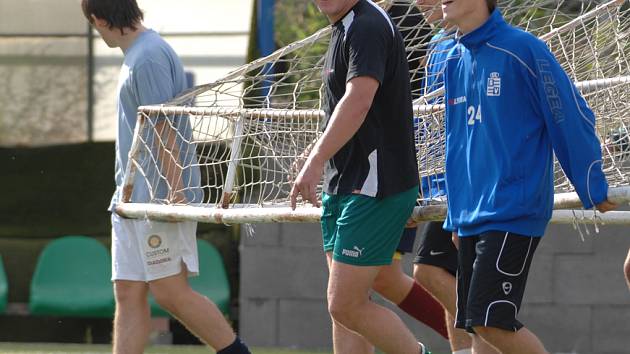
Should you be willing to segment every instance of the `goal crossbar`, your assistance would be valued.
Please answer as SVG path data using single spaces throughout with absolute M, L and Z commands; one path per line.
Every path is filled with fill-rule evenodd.
M 144 114 L 149 117 L 159 115 L 164 115 L 184 117 L 188 115 L 207 116 L 218 116 L 229 119 L 236 120 L 241 117 L 252 119 L 321 119 L 325 118 L 325 112 L 320 109 L 286 109 L 264 108 L 246 108 L 212 107 L 178 106 L 154 105 L 139 107 L 139 112 Z M 630 75 L 627 75 L 610 78 L 598 79 L 575 82 L 575 86 L 584 94 L 591 93 L 600 90 L 626 84 L 630 84 Z M 412 109 L 416 115 L 421 115 L 439 112 L 444 110 L 445 104 L 415 104 Z M 444 90 L 441 88 L 423 97 L 435 97 L 443 94 Z
M 146 218 L 171 222 L 190 220 L 207 223 L 224 224 L 259 223 L 314 223 L 320 220 L 322 209 L 310 206 L 303 206 L 292 210 L 289 206 L 251 207 L 247 205 L 235 205 L 231 208 L 227 209 L 202 205 L 166 205 L 142 203 L 122 203 L 116 207 L 116 213 L 129 218 Z M 580 199 L 574 191 L 570 193 L 562 193 L 554 195 L 554 211 L 555 223 L 569 223 L 567 213 L 561 212 L 561 209 L 572 209 L 581 207 Z M 447 210 L 446 205 L 436 205 L 418 206 L 414 208 L 412 217 L 415 221 L 420 222 L 443 220 Z M 609 189 L 608 198 L 612 202 L 621 204 L 630 202 L 630 187 L 617 187 Z M 624 215 L 627 224 L 630 219 L 630 212 L 610 212 L 603 214 L 596 214 L 605 221 L 610 218 L 621 221 L 620 215 Z M 586 213 L 590 216 L 594 211 L 584 210 L 574 210 L 570 213 Z
M 316 223 L 320 221 L 322 209 L 314 207 L 303 207 L 293 210 L 289 207 L 251 208 L 240 208 L 226 209 L 190 206 L 186 205 L 172 206 L 153 204 L 139 204 L 122 204 L 117 209 L 118 213 L 129 218 L 148 218 L 154 220 L 169 222 L 194 221 L 206 223 L 223 224 L 229 225 L 236 224 L 279 223 Z M 596 213 L 591 210 L 554 210 L 550 223 L 555 224 L 573 224 L 577 218 L 587 223 L 593 223 L 597 220 L 608 225 L 625 225 L 630 223 L 630 211 L 610 211 L 606 213 Z M 443 221 L 446 210 L 444 206 L 428 206 L 430 207 L 415 207 L 413 215 L 416 222 Z M 427 213 L 426 208 L 432 209 Z

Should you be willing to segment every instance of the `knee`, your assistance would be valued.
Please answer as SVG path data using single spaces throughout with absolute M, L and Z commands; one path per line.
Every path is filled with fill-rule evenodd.
M 346 309 L 339 306 L 333 305 L 329 305 L 328 310 L 331 317 L 334 321 L 342 325 L 347 328 L 352 329 L 353 327 L 353 319 L 350 311 Z
M 352 329 L 354 328 L 356 309 L 359 305 L 354 301 L 353 301 L 336 297 L 329 297 L 328 304 L 328 310 L 330 315 L 333 320 L 341 324 L 347 328 Z
M 329 296 L 328 303 L 328 311 L 331 317 L 337 322 L 344 323 L 345 318 L 347 315 L 347 308 L 340 303 L 342 302 L 333 297 Z
M 140 282 L 114 281 L 114 292 L 116 303 L 120 306 L 138 306 L 147 303 L 147 288 L 145 283 Z
M 624 272 L 626 280 L 630 286 L 630 257 L 628 257 L 625 262 L 624 267 Z

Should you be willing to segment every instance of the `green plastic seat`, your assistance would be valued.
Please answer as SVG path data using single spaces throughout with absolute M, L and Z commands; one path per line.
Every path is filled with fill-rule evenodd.
M 40 254 L 31 283 L 29 307 L 31 314 L 38 315 L 82 317 L 112 317 L 114 312 L 114 298 L 111 280 L 111 258 L 107 249 L 95 239 L 84 236 L 64 236 L 49 243 Z
M 2 258 L 0 255 L 0 313 L 4 313 L 6 309 L 8 297 L 8 284 L 7 279 L 2 260 Z
M 227 316 L 230 308 L 230 287 L 226 270 L 223 260 L 217 249 L 205 240 L 198 239 L 197 244 L 199 260 L 199 276 L 189 278 L 190 285 L 194 290 L 207 297 L 216 304 L 220 311 Z M 160 307 L 151 295 L 150 300 L 152 316 L 157 317 L 165 317 L 170 315 Z
M 199 276 L 190 278 L 190 284 L 193 289 L 213 301 L 224 315 L 228 315 L 230 308 L 230 286 L 225 266 L 222 258 L 217 249 L 205 240 L 197 240 L 200 266 L 200 272 Z

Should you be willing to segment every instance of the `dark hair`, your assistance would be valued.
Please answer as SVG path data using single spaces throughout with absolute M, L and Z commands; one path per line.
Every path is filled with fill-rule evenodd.
M 492 13 L 496 7 L 497 5 L 497 0 L 486 0 L 487 5 L 489 13 Z
M 122 32 L 123 28 L 129 28 L 136 30 L 136 26 L 143 18 L 143 13 L 138 6 L 136 0 L 81 0 L 81 6 L 84 14 L 88 20 L 92 23 L 91 15 L 93 15 L 97 18 L 107 21 L 110 29 L 117 28 Z

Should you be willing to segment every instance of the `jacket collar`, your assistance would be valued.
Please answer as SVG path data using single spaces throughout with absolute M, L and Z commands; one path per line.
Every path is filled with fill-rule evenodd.
M 468 49 L 472 49 L 477 48 L 483 45 L 493 37 L 498 32 L 500 28 L 506 25 L 506 23 L 498 9 L 495 9 L 483 25 L 469 33 L 458 38 L 459 42 L 463 44 Z

